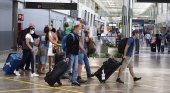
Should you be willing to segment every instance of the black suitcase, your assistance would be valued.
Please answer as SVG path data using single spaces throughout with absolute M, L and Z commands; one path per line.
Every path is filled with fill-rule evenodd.
M 56 53 L 55 56 L 55 66 L 58 62 L 62 61 L 65 61 L 65 54 L 63 53 Z
M 53 85 L 57 82 L 59 85 L 63 85 L 62 84 L 60 80 L 63 75 L 64 75 L 67 70 L 67 62 L 63 61 L 61 61 L 57 63 L 54 67 L 52 71 L 47 73 L 44 79 L 46 83 L 47 82 L 50 86 L 55 86 Z
M 156 45 L 157 44 L 153 43 L 151 45 L 151 50 L 152 52 L 156 52 Z
M 164 45 L 161 45 L 161 52 L 164 53 Z
M 106 61 L 105 61 L 101 67 L 101 68 L 98 69 L 94 74 L 98 79 L 101 83 L 105 83 L 106 80 L 119 68 L 124 60 L 123 58 L 121 62 L 119 62 L 112 58 L 110 58 Z M 103 74 L 104 73 L 105 74 L 103 79 L 102 73 Z

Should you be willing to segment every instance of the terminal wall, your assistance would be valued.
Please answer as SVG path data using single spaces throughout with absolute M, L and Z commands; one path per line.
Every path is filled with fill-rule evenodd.
M 12 38 L 13 38 L 12 33 L 13 33 L 12 28 L 12 1 L 10 0 L 0 0 L 0 51 L 3 50 L 7 50 L 11 48 L 12 46 L 12 41 L 13 43 Z

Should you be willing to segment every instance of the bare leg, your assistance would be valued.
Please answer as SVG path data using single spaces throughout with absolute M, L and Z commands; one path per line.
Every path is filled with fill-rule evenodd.
M 41 67 L 41 72 L 44 73 L 45 73 L 45 64 L 42 64 Z
M 135 74 L 134 73 L 133 67 L 130 67 L 129 70 L 132 77 L 135 78 Z
M 118 78 L 120 78 L 123 72 L 123 70 L 124 69 L 120 68 L 118 74 Z
M 141 77 L 136 77 L 134 73 L 133 67 L 130 67 L 129 69 L 130 73 L 133 78 L 134 82 L 139 81 L 137 80 L 141 80 Z
M 78 76 L 81 76 L 82 68 L 82 64 L 78 64 Z

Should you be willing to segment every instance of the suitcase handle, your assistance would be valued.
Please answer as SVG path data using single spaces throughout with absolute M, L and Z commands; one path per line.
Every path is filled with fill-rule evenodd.
M 122 65 L 125 59 L 126 58 L 122 58 L 121 65 Z

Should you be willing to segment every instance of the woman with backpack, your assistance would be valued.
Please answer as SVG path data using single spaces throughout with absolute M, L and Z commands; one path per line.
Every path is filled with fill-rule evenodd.
M 34 51 L 33 46 L 35 43 L 32 36 L 30 35 L 34 34 L 34 27 L 29 27 L 28 30 L 27 34 L 26 34 L 24 43 L 22 47 L 23 47 L 23 55 L 22 62 L 19 64 L 14 72 L 15 75 L 20 76 L 19 70 L 21 66 L 24 66 L 22 65 L 26 63 L 24 62 L 31 61 L 31 73 L 32 71 L 31 77 L 38 76 L 39 76 L 39 75 L 35 73 L 35 69 L 34 65 L 35 67 L 34 55 Z

